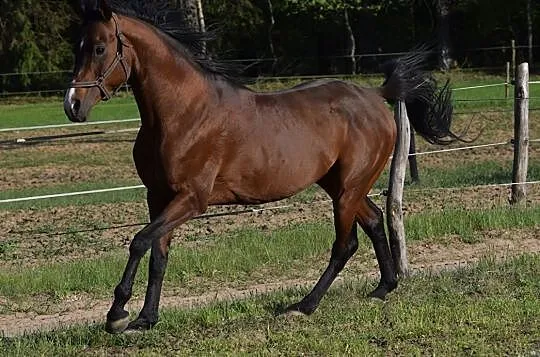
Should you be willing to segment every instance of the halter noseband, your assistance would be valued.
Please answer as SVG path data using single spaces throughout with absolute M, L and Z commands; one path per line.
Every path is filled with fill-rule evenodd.
M 124 82 L 125 84 L 129 78 L 129 73 L 128 68 L 125 62 L 125 58 L 123 52 L 123 47 L 131 47 L 123 41 L 124 34 L 120 30 L 116 17 L 113 13 L 112 18 L 115 22 L 117 43 L 117 51 L 114 60 L 104 72 L 100 75 L 99 75 L 95 81 L 71 81 L 69 88 L 87 88 L 98 87 L 101 92 L 103 101 L 106 101 L 112 98 L 118 91 L 121 87 L 121 85 L 114 89 L 112 93 L 108 91 L 104 84 L 105 79 L 111 75 L 119 63 L 121 64 L 126 78 Z

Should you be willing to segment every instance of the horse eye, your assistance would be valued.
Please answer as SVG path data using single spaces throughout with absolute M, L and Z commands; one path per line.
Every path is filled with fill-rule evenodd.
M 105 46 L 99 45 L 97 46 L 96 46 L 94 51 L 95 51 L 96 56 L 102 56 L 105 52 Z

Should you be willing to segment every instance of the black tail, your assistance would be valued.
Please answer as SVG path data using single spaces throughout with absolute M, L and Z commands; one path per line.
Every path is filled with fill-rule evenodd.
M 432 144 L 449 144 L 456 141 L 464 140 L 450 130 L 453 112 L 452 101 L 452 93 L 448 81 L 441 89 L 437 89 L 437 84 L 431 73 L 425 70 L 431 52 L 423 48 L 408 54 L 398 59 L 387 62 L 382 66 L 386 79 L 381 90 L 382 96 L 390 102 L 401 100 L 405 101 L 409 119 L 415 131 Z

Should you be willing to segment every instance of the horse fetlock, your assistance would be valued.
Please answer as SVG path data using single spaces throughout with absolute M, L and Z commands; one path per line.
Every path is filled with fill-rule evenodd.
M 388 292 L 390 292 L 396 289 L 398 285 L 398 280 L 399 279 L 395 278 L 388 282 L 385 282 L 385 284 L 388 290 Z
M 128 324 L 126 330 L 133 331 L 141 331 L 148 330 L 155 326 L 158 320 L 156 316 L 156 318 L 148 318 L 139 316 L 136 320 L 133 321 Z
M 371 292 L 368 296 L 372 298 L 376 298 L 378 299 L 385 300 L 387 294 L 397 288 L 398 284 L 398 282 L 396 278 L 395 280 L 389 281 L 381 281 L 375 290 Z

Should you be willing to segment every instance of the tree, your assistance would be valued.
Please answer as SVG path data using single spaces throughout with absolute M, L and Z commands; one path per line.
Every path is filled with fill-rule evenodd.
M 449 16 L 450 0 L 435 0 L 437 13 L 438 25 L 438 33 L 439 55 L 439 65 L 440 69 L 446 71 L 450 69 L 452 60 L 451 57 L 450 32 Z
M 190 27 L 199 32 L 205 32 L 206 29 L 202 1 L 200 0 L 177 0 L 177 6 L 182 9 L 183 12 Z
M 216 41 L 212 41 L 212 47 L 218 53 L 224 53 L 236 59 L 243 58 L 253 58 L 263 54 L 267 55 L 267 41 L 268 35 L 265 18 L 265 13 L 267 4 L 265 0 L 237 0 L 233 1 L 211 0 L 203 0 L 202 3 L 204 8 L 206 23 L 218 29 L 219 36 Z
M 2 72 L 22 72 L 53 71 L 71 67 L 72 60 L 71 38 L 68 34 L 73 21 L 72 13 L 67 1 L 57 1 L 53 2 L 33 0 L 0 0 L 0 6 L 2 10 L 0 14 L 0 67 Z M 16 77 L 21 80 L 14 84 L 14 79 L 6 79 L 0 84 L 5 89 L 11 88 L 21 90 L 20 86 L 27 86 L 32 81 L 28 75 Z
M 270 53 L 273 60 L 272 65 L 272 74 L 274 75 L 276 70 L 277 62 L 277 57 L 276 55 L 272 32 L 274 28 L 275 24 L 274 10 L 272 2 L 272 0 L 267 0 L 267 4 L 269 16 L 268 35 L 268 41 Z
M 287 0 L 285 6 L 291 13 L 306 12 L 311 12 L 316 17 L 323 18 L 336 15 L 341 18 L 344 27 L 346 32 L 347 44 L 346 55 L 350 63 L 350 73 L 356 73 L 356 53 L 357 43 L 351 23 L 351 13 L 354 11 L 365 10 L 378 11 L 382 6 L 380 1 L 354 0 L 345 1 L 339 0 Z
M 531 0 L 527 0 L 527 17 L 528 47 L 528 60 L 530 65 L 533 66 L 534 62 L 533 61 L 533 28 L 532 13 Z

